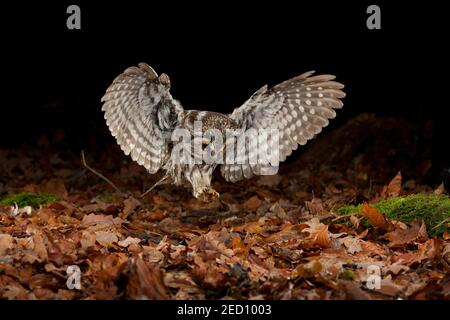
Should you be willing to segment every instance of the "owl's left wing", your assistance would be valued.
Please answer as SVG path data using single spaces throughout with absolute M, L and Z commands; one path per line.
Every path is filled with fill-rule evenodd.
M 279 160 L 284 161 L 299 145 L 304 145 L 330 123 L 328 120 L 336 116 L 334 109 L 342 108 L 343 104 L 340 98 L 345 97 L 345 93 L 341 90 L 344 86 L 340 82 L 333 81 L 336 77 L 332 75 L 313 75 L 313 70 L 281 83 L 271 88 L 264 86 L 258 91 L 240 107 L 234 110 L 230 117 L 239 124 L 243 130 L 254 129 L 277 129 L 279 133 Z M 250 177 L 255 174 L 261 174 L 261 164 L 251 164 L 247 163 L 243 164 L 227 164 L 221 165 L 221 172 L 225 179 L 233 182 Z M 248 161 L 249 155 L 248 149 L 245 154 Z
M 141 62 L 137 67 L 129 67 L 113 81 L 102 98 L 104 115 L 109 129 L 126 155 L 130 155 L 133 160 L 142 165 L 151 173 L 157 172 L 159 168 L 163 166 L 168 159 L 170 154 L 169 145 L 171 134 L 176 126 L 179 117 L 183 112 L 182 106 L 170 95 L 170 80 L 166 74 L 158 75 L 150 66 Z

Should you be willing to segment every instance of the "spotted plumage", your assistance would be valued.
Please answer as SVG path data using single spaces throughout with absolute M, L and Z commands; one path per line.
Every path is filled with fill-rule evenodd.
M 253 94 L 243 105 L 237 108 L 229 115 L 214 112 L 191 110 L 184 110 L 180 103 L 170 95 L 170 78 L 165 74 L 158 75 L 152 68 L 143 62 L 137 67 L 130 67 L 115 79 L 102 98 L 106 122 L 111 132 L 126 155 L 130 155 L 132 159 L 147 169 L 152 174 L 163 168 L 166 173 L 161 182 L 192 186 L 194 196 L 205 200 L 219 195 L 211 187 L 211 179 L 214 169 L 219 165 L 222 176 L 228 181 L 234 182 L 260 174 L 264 164 L 247 162 L 253 151 L 249 147 L 243 155 L 244 163 L 226 163 L 179 164 L 174 161 L 172 155 L 173 148 L 172 133 L 178 129 L 185 129 L 194 134 L 194 124 L 199 121 L 202 125 L 202 130 L 217 129 L 224 135 L 226 130 L 275 129 L 279 132 L 279 144 L 275 145 L 270 142 L 263 146 L 266 149 L 277 149 L 280 161 L 284 161 L 299 145 L 304 145 L 322 130 L 336 114 L 334 109 L 339 109 L 344 105 L 340 99 L 345 96 L 342 84 L 335 81 L 333 75 L 313 75 L 313 72 L 307 72 L 270 88 L 264 86 Z M 250 145 L 254 145 L 258 142 L 251 141 Z

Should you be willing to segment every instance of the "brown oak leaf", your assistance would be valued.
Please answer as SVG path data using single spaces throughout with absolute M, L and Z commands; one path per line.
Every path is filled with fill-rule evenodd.
M 360 211 L 362 216 L 369 220 L 369 221 L 374 227 L 378 228 L 383 231 L 389 231 L 393 230 L 393 226 L 387 219 L 383 213 L 379 212 L 376 208 L 372 207 L 366 203 L 364 203 Z

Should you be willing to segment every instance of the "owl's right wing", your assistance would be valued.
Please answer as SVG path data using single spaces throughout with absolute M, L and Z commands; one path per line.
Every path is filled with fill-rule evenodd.
M 178 121 L 179 116 L 183 113 L 183 107 L 170 95 L 170 80 L 166 74 L 162 74 L 158 77 L 157 73 L 148 65 L 141 62 L 137 67 L 130 67 L 117 77 L 109 87 L 101 100 L 104 104 L 102 108 L 106 122 L 112 134 L 125 154 L 130 155 L 133 160 L 144 167 L 151 173 L 155 173 L 168 159 L 170 155 L 169 144 L 171 135 Z
M 284 161 L 299 145 L 304 145 L 328 125 L 329 120 L 336 116 L 334 109 L 342 108 L 343 104 L 341 100 L 346 94 L 341 90 L 344 86 L 338 82 L 334 81 L 335 75 L 315 75 L 310 71 L 283 82 L 271 88 L 264 86 L 241 106 L 233 111 L 230 116 L 243 130 L 254 129 L 275 129 L 279 134 L 278 152 L 280 161 Z M 221 166 L 221 171 L 226 180 L 234 182 L 245 178 L 249 178 L 255 174 L 261 174 L 261 164 L 226 164 Z M 245 149 L 246 161 L 252 153 Z M 263 146 L 272 149 L 277 146 L 271 145 Z

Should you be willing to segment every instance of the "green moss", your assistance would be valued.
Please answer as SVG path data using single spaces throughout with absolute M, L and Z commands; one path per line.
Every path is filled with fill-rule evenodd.
M 340 215 L 344 215 L 354 213 L 358 213 L 360 209 L 361 205 L 346 205 L 336 210 L 336 213 Z
M 41 205 L 47 203 L 54 202 L 59 200 L 58 198 L 50 195 L 41 194 L 37 194 L 27 192 L 16 194 L 6 196 L 0 199 L 0 205 L 13 205 L 17 204 L 18 207 L 30 206 L 36 209 Z
M 336 210 L 336 213 L 340 215 L 347 215 L 353 213 L 357 214 L 359 213 L 362 206 L 362 204 L 358 205 L 347 205 L 340 208 Z M 368 220 L 364 218 L 360 218 L 360 225 L 366 228 L 368 228 L 371 226 Z M 352 226 L 352 224 L 348 218 L 347 219 L 343 219 L 338 221 L 338 222 L 350 227 Z
M 348 268 L 344 269 L 339 275 L 339 278 L 346 280 L 353 280 L 354 278 L 354 272 L 350 269 L 346 269 Z
M 409 224 L 413 221 L 424 221 L 427 227 L 428 232 L 430 236 L 434 236 L 441 235 L 446 229 L 446 222 L 435 228 L 435 227 L 445 220 L 450 218 L 450 197 L 443 195 L 415 194 L 409 196 L 386 199 L 372 205 L 389 218 Z M 341 215 L 359 212 L 361 205 L 355 206 L 346 206 L 339 208 L 336 212 Z
M 107 203 L 113 202 L 113 195 L 109 194 L 105 195 L 99 195 L 95 197 L 97 199 L 103 202 L 109 202 Z

